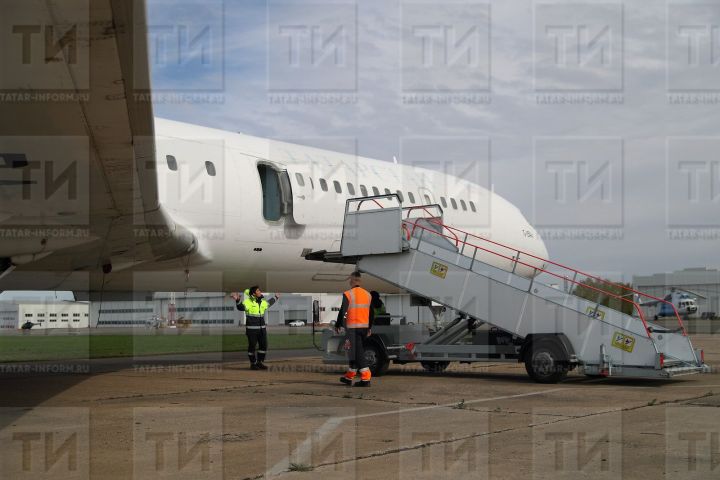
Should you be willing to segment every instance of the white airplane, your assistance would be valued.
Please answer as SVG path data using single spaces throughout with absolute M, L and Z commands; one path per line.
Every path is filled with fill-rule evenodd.
M 435 171 L 155 118 L 144 85 L 149 85 L 147 46 L 133 38 L 133 28 L 144 38 L 144 2 L 93 0 L 90 18 L 57 2 L 12 2 L 7 13 L 15 18 L 25 11 L 40 25 L 79 25 L 71 56 L 67 46 L 56 51 L 53 62 L 31 62 L 37 56 L 47 59 L 46 43 L 30 35 L 7 35 L 0 44 L 3 62 L 20 65 L 29 48 L 30 67 L 23 73 L 14 72 L 5 83 L 18 80 L 23 95 L 41 92 L 31 84 L 36 75 L 52 76 L 53 84 L 84 95 L 78 100 L 50 101 L 41 96 L 39 101 L 5 102 L 0 122 L 0 290 L 72 290 L 80 300 L 88 297 L 88 292 L 231 291 L 260 283 L 268 291 L 336 292 L 344 290 L 352 266 L 306 261 L 303 255 L 316 250 L 339 250 L 345 202 L 348 198 L 399 192 L 405 205 L 442 204 L 445 223 L 547 259 L 546 245 L 518 208 L 489 190 L 458 177 Z M 511 260 L 483 252 L 477 259 L 510 270 Z M 88 86 L 79 79 L 73 59 L 85 59 L 90 70 Z M 391 286 L 369 280 L 369 287 L 392 292 Z M 530 276 L 534 269 L 520 266 L 516 272 Z M 527 263 L 541 268 L 545 262 L 530 258 Z M 517 253 L 499 250 L 506 257 Z

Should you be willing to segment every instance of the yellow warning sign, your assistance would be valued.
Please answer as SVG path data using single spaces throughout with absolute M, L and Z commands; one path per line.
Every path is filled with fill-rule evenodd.
M 629 353 L 633 351 L 636 339 L 634 337 L 620 333 L 615 331 L 612 342 L 612 346 L 616 347 Z
M 445 279 L 447 274 L 448 268 L 448 266 L 440 263 L 438 262 L 433 262 L 430 272 L 432 274 L 443 279 Z
M 599 309 L 596 311 L 594 307 L 593 307 L 588 306 L 586 310 L 586 315 L 590 316 L 599 320 L 604 320 L 605 315 L 604 311 Z

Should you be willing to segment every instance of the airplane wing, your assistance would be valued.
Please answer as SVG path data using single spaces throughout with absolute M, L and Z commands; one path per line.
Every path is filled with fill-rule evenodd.
M 144 263 L 180 259 L 197 249 L 195 235 L 172 221 L 159 204 L 155 162 L 154 122 L 151 103 L 144 0 L 62 0 L 54 3 L 37 0 L 12 0 L 3 3 L 3 15 L 0 21 L 0 102 L 2 106 L 0 148 L 0 290 L 28 288 L 20 278 L 32 280 L 32 289 L 72 289 L 57 272 L 95 272 L 112 265 L 112 271 Z M 37 272 L 23 277 L 20 272 Z

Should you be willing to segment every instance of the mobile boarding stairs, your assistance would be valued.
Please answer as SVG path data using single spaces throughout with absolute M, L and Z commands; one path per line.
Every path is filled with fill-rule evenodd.
M 479 236 L 473 235 L 444 224 L 440 205 L 403 207 L 398 194 L 349 199 L 346 203 L 341 248 L 339 252 L 318 251 L 305 256 L 310 260 L 355 264 L 359 270 L 415 295 L 431 300 L 457 312 L 458 318 L 433 331 L 422 325 L 397 325 L 375 326 L 366 344 L 369 360 L 376 374 L 382 374 L 392 360 L 396 363 L 419 362 L 428 370 L 442 370 L 451 362 L 503 361 L 524 362 L 529 375 L 537 381 L 547 383 L 560 381 L 573 368 L 589 376 L 608 376 L 665 378 L 709 371 L 702 351 L 694 349 L 676 309 L 678 327 L 672 329 L 647 322 L 638 302 L 640 297 L 662 300 Z M 329 363 L 344 363 L 343 338 L 327 329 L 323 335 L 324 360 Z M 633 316 L 602 304 L 609 305 L 632 307 Z M 594 292 L 593 301 L 578 295 Z

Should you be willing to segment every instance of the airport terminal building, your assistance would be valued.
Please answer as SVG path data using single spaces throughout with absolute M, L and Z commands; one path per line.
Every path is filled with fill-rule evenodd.
M 688 268 L 679 271 L 642 276 L 633 276 L 633 286 L 638 290 L 662 298 L 669 293 L 671 288 L 686 289 L 690 292 L 700 295 L 706 298 L 697 297 L 698 315 L 710 312 L 720 313 L 720 270 L 705 268 Z

